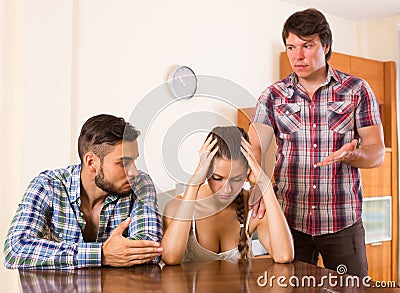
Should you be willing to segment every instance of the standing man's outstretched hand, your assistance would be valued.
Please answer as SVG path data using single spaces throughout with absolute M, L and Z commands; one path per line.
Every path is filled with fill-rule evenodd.
M 132 240 L 124 237 L 123 233 L 132 220 L 129 216 L 125 221 L 121 222 L 113 231 L 108 239 L 102 244 L 102 265 L 107 265 L 117 267 L 126 267 L 138 264 L 142 264 L 150 261 L 156 257 L 160 256 L 163 250 L 163 249 L 158 242 L 146 240 Z
M 352 151 L 356 150 L 358 142 L 357 139 L 353 139 L 351 142 L 344 145 L 338 150 L 332 153 L 321 162 L 317 162 L 317 166 L 322 167 L 320 166 L 325 166 L 338 162 L 342 162 L 346 163 L 352 160 L 354 156 Z

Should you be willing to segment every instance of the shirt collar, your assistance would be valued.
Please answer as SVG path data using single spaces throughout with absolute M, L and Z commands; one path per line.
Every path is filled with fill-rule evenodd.
M 338 83 L 342 83 L 342 80 L 336 70 L 328 64 L 327 63 L 327 67 L 328 69 L 326 83 L 324 84 L 330 84 L 328 83 L 332 80 Z
M 81 164 L 80 164 L 73 166 L 73 168 L 71 174 L 71 183 L 70 181 L 71 187 L 70 196 L 71 202 L 74 202 L 78 200 L 79 199 L 80 201 L 80 196 L 81 180 L 81 176 L 80 178 L 81 172 Z
M 330 83 L 331 81 L 332 80 L 338 83 L 342 83 L 342 80 L 336 70 L 327 63 L 327 69 L 328 69 L 327 73 L 327 77 L 325 83 L 322 85 L 326 85 Z M 296 87 L 298 82 L 298 78 L 294 71 L 289 76 L 286 84 L 287 86 L 287 88 L 291 88 L 292 89 Z

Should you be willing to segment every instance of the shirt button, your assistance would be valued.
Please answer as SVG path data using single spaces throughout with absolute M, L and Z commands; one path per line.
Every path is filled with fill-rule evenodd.
M 313 185 L 313 189 L 316 189 L 316 185 Z
M 339 109 L 338 112 L 341 113 L 342 113 L 342 109 Z
M 315 149 L 317 146 L 317 144 L 312 145 L 314 146 Z
M 317 207 L 314 205 L 313 204 L 312 209 L 315 209 Z
M 317 166 L 317 164 L 314 164 L 313 167 L 316 168 Z
M 289 114 L 289 111 L 286 111 L 285 114 Z
M 58 238 L 60 238 L 64 237 L 63 236 L 62 232 L 61 234 L 60 232 L 58 236 L 60 237 Z
M 313 124 L 313 128 L 316 128 L 316 124 Z

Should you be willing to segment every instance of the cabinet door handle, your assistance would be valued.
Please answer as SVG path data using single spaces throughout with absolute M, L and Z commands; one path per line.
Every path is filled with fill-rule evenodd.
M 371 246 L 378 246 L 382 245 L 382 242 L 374 242 L 376 243 L 371 243 Z

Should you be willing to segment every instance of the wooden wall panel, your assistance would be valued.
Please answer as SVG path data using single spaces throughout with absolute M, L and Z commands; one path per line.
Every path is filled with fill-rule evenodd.
M 379 104 L 384 104 L 384 64 L 383 62 L 352 56 L 351 59 L 351 68 L 350 72 L 351 74 L 364 79 L 368 82 L 377 98 Z
M 369 264 L 368 275 L 375 281 L 388 281 L 392 280 L 391 259 L 392 256 L 391 251 L 391 247 L 392 241 L 383 241 L 385 242 L 370 244 L 366 245 L 367 259 Z
M 384 122 L 384 127 L 385 141 L 386 145 L 390 145 L 392 149 L 392 186 L 391 184 L 392 192 L 392 203 L 393 207 L 392 214 L 392 231 L 393 229 L 392 238 L 392 280 L 397 280 L 398 276 L 398 265 L 399 243 L 399 211 L 398 180 L 399 176 L 398 169 L 398 144 L 397 121 L 396 89 L 396 66 L 395 62 L 384 62 L 385 86 L 385 93 L 384 116 L 383 118 Z
M 281 52 L 280 57 L 280 78 L 282 79 L 284 78 L 292 72 L 291 66 L 288 59 L 287 54 L 286 52 Z
M 398 136 L 397 131 L 397 127 L 396 94 L 396 66 L 395 62 L 384 62 L 384 74 L 385 78 L 384 93 L 384 104 L 383 106 L 384 110 L 384 114 L 382 117 L 383 123 L 385 126 L 384 130 L 386 146 L 396 145 L 396 151 L 397 149 L 397 138 Z
M 333 52 L 329 61 L 328 62 L 332 67 L 340 71 L 347 73 L 349 73 L 351 69 L 351 56 L 343 54 Z
M 392 195 L 392 187 L 391 189 L 392 180 L 391 171 L 392 167 L 391 163 L 392 159 L 392 154 L 391 149 L 387 148 L 386 150 L 384 162 L 381 166 L 377 168 L 367 169 L 360 169 L 361 173 L 362 180 L 363 192 L 364 197 L 368 197 L 383 196 Z

